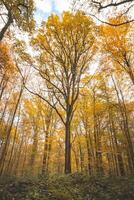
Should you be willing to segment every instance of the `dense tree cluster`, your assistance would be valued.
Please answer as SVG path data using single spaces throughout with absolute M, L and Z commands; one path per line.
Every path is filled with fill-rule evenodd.
M 17 176 L 30 175 L 36 176 L 42 174 L 58 174 L 76 172 L 84 172 L 91 175 L 100 174 L 121 176 L 134 173 L 134 48 L 133 43 L 134 25 L 131 23 L 123 23 L 128 20 L 127 16 L 110 17 L 109 24 L 124 24 L 121 26 L 110 26 L 107 24 L 96 25 L 92 18 L 79 11 L 75 12 L 64 12 L 60 17 L 53 14 L 44 22 L 39 30 L 33 35 L 28 47 L 24 41 L 14 40 L 9 46 L 9 40 L 4 31 L 5 40 L 0 42 L 0 175 L 15 175 Z M 26 1 L 31 5 L 30 11 L 23 1 L 8 1 L 0 1 L 0 6 L 6 5 L 9 13 L 11 12 L 13 21 L 24 29 L 28 22 L 25 18 L 25 13 L 20 8 L 20 4 L 31 12 L 29 18 L 32 14 L 33 6 L 32 1 Z M 95 2 L 103 9 L 103 4 Z M 21 14 L 22 19 L 17 16 Z M 33 50 L 28 51 L 29 48 Z

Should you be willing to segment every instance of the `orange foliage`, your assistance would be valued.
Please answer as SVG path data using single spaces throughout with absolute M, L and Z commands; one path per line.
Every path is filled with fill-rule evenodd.
M 0 68 L 1 74 L 3 74 L 9 77 L 14 71 L 15 67 L 12 57 L 10 49 L 7 43 L 0 43 Z

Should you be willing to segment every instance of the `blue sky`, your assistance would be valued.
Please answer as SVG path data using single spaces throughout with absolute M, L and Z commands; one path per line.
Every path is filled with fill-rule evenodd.
M 52 13 L 56 13 L 59 14 L 66 10 L 69 10 L 70 4 L 69 5 L 69 0 L 35 0 L 36 10 L 35 14 L 35 18 L 37 22 L 37 24 L 40 24 L 42 20 L 46 20 L 48 16 Z

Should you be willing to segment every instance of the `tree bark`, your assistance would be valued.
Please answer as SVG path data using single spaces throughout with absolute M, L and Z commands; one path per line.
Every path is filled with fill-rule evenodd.
M 71 149 L 70 134 L 71 136 L 70 131 L 70 123 L 68 118 L 67 116 L 67 120 L 65 126 L 65 174 L 71 173 Z
M 12 15 L 10 10 L 8 10 L 8 18 L 7 22 L 0 32 L 0 43 L 4 37 L 5 34 L 10 25 L 13 23 Z

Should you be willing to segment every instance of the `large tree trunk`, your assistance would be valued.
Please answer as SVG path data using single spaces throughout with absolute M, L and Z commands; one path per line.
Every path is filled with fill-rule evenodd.
M 10 10 L 8 10 L 8 19 L 6 23 L 0 32 L 0 41 L 3 39 L 6 32 L 9 27 L 13 22 L 13 20 L 12 15 Z
M 71 137 L 70 128 L 70 124 L 68 116 L 66 121 L 65 128 L 65 172 L 66 174 L 71 173 L 71 142 L 70 139 L 71 141 L 70 135 Z

